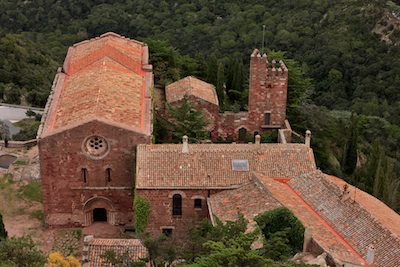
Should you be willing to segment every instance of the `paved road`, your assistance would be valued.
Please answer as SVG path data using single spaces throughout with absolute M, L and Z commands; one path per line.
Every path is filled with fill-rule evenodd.
M 25 108 L 19 108 L 15 107 L 5 106 L 0 105 L 0 120 L 8 120 L 14 123 L 27 117 L 26 114 L 27 109 Z M 42 111 L 38 111 L 36 110 L 33 112 L 38 113 L 43 113 Z
M 5 124 L 9 127 L 9 131 L 11 136 L 19 132 L 20 128 L 13 126 L 12 122 L 13 123 L 14 123 L 27 117 L 26 114 L 27 108 L 22 108 L 14 106 L 8 105 L 4 105 L 0 104 L 0 120 L 5 122 Z M 39 113 L 42 114 L 43 112 L 39 110 L 34 110 L 35 113 Z

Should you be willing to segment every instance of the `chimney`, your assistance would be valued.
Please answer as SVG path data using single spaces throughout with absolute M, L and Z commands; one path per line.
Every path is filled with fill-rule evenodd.
M 182 153 L 187 153 L 189 152 L 188 145 L 188 138 L 185 134 L 182 139 L 183 143 L 182 148 Z
M 311 135 L 311 131 L 309 130 L 307 130 L 305 136 L 305 145 L 308 147 L 310 147 Z
M 261 141 L 260 143 L 261 139 L 261 136 L 257 134 L 255 137 L 255 143 L 256 145 L 260 145 Z
M 366 262 L 369 266 L 370 265 L 374 262 L 375 250 L 374 245 L 372 244 L 370 244 L 367 249 L 366 258 Z

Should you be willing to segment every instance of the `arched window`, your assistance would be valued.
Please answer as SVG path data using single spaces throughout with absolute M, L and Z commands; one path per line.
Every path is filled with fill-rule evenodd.
M 82 179 L 85 184 L 87 183 L 87 179 L 88 173 L 87 168 L 83 168 L 82 167 L 81 172 Z
M 246 142 L 246 140 L 247 130 L 243 127 L 241 128 L 240 128 L 238 132 L 239 138 L 239 142 Z
M 177 216 L 181 216 L 182 214 L 182 196 L 180 194 L 176 194 L 174 195 L 173 196 L 173 206 L 172 215 Z
M 107 168 L 106 171 L 106 181 L 107 183 L 111 182 L 111 168 Z

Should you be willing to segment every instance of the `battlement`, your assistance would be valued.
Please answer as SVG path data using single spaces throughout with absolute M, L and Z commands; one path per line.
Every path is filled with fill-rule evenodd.
M 250 65 L 250 69 L 251 73 L 256 74 L 258 78 L 264 77 L 265 81 L 272 80 L 288 80 L 288 70 L 286 66 L 281 59 L 278 63 L 273 59 L 270 63 L 266 54 L 261 55 L 258 49 L 255 49 L 251 55 Z
M 275 128 L 280 127 L 283 125 L 286 118 L 286 106 L 288 82 L 288 70 L 283 61 L 276 62 L 275 60 L 269 62 L 266 54 L 261 55 L 259 50 L 255 49 L 251 55 L 250 62 L 250 73 L 249 96 L 249 104 L 248 104 L 251 121 L 257 125 L 261 125 L 261 128 Z

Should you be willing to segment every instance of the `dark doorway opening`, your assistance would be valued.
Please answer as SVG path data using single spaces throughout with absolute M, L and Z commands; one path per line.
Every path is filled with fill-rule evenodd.
M 104 208 L 95 208 L 93 211 L 93 221 L 96 222 L 107 222 L 107 210 Z
M 246 142 L 247 129 L 246 131 L 246 129 L 242 127 L 243 128 L 240 128 L 238 132 L 239 138 L 239 142 Z

